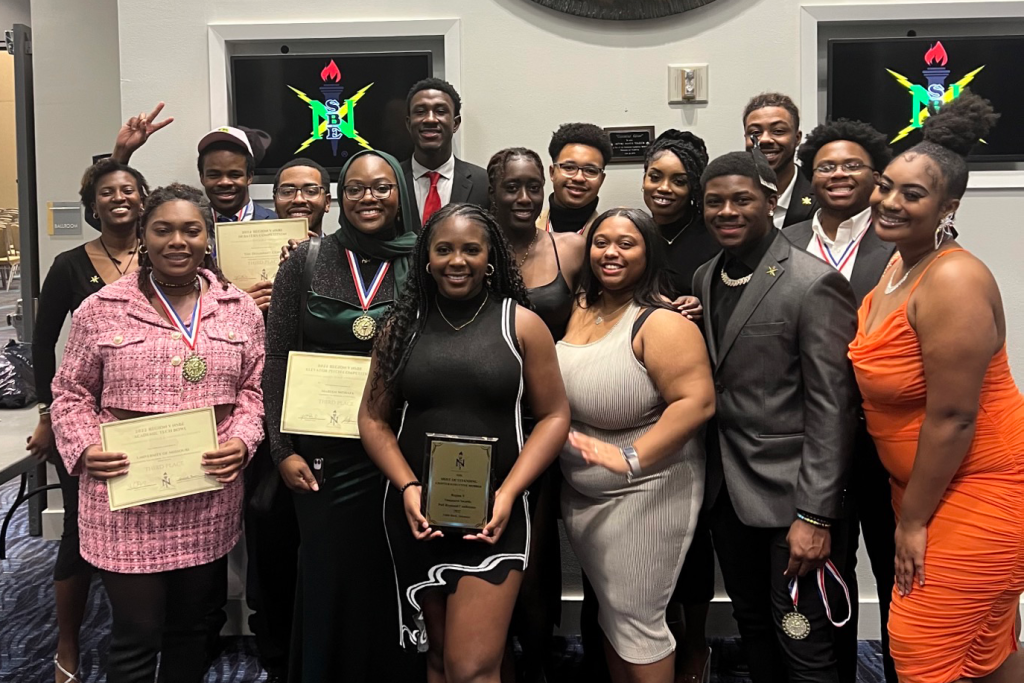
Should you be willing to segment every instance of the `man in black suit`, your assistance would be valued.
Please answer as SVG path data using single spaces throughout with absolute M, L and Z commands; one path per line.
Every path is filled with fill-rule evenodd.
M 773 220 L 774 226 L 778 229 L 810 219 L 818 208 L 810 182 L 799 173 L 795 163 L 796 151 L 801 139 L 799 111 L 791 98 L 781 93 L 763 93 L 751 99 L 745 108 L 743 118 L 745 144 L 749 151 L 756 140 L 778 180 L 778 194 Z
M 715 379 L 718 423 L 709 428 L 705 504 L 708 508 L 715 547 L 754 683 L 840 683 L 834 647 L 836 632 L 830 620 L 842 620 L 849 611 L 835 578 L 825 571 L 833 617 L 829 617 L 816 583 L 819 572 L 834 565 L 842 576 L 849 544 L 845 536 L 843 494 L 852 453 L 856 419 L 856 387 L 845 349 L 857 331 L 854 298 L 848 281 L 824 262 L 796 248 L 771 224 L 777 194 L 776 175 L 758 149 L 731 153 L 710 162 L 703 176 L 705 223 L 724 251 L 696 271 L 693 288 L 704 303 L 704 326 Z M 798 602 L 791 597 L 790 586 L 799 587 Z
M 820 125 L 813 130 L 799 150 L 802 171 L 809 175 L 820 208 L 812 219 L 786 227 L 782 232 L 796 246 L 829 263 L 849 279 L 858 304 L 876 285 L 894 253 L 894 244 L 881 241 L 872 227 L 870 200 L 876 181 L 891 159 L 886 137 L 869 125 L 858 121 L 841 120 Z M 854 464 L 849 489 L 852 501 L 851 517 L 853 546 L 848 576 L 855 577 L 858 520 L 863 533 L 879 600 L 885 683 L 897 683 L 896 671 L 889 653 L 887 623 L 894 581 L 895 526 L 888 472 L 882 466 L 861 414 L 857 431 Z M 856 616 L 843 629 L 840 637 L 845 640 L 839 655 L 844 683 L 855 682 L 857 621 Z
M 407 187 L 414 192 L 418 211 L 414 228 L 418 232 L 431 214 L 450 203 L 471 203 L 486 209 L 489 205 L 488 178 L 485 169 L 456 158 L 453 152 L 453 136 L 461 124 L 461 98 L 453 86 L 441 79 L 429 78 L 415 83 L 408 93 L 406 125 L 414 145 L 413 157 L 401 163 Z

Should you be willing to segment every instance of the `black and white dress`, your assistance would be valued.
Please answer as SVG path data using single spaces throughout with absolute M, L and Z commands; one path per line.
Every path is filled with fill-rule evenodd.
M 492 458 L 496 484 L 499 488 L 514 464 L 524 441 L 520 403 L 523 393 L 523 363 L 515 328 L 516 302 L 484 293 L 473 301 L 444 301 L 446 315 L 467 321 L 479 307 L 485 295 L 489 297 L 475 321 L 457 332 L 441 318 L 436 307 L 430 307 L 422 334 L 415 340 L 410 357 L 395 390 L 404 404 L 398 436 L 399 445 L 413 472 L 423 477 L 427 432 L 497 438 Z M 475 576 L 500 585 L 512 570 L 526 570 L 530 532 L 529 493 L 525 491 L 513 506 L 509 523 L 496 544 L 464 540 L 461 534 L 450 532 L 443 538 L 418 541 L 412 535 L 398 489 L 389 485 L 385 494 L 384 519 L 394 565 L 400 608 L 400 636 L 403 646 L 425 649 L 427 644 L 422 615 L 423 593 L 436 589 L 452 595 L 461 577 Z

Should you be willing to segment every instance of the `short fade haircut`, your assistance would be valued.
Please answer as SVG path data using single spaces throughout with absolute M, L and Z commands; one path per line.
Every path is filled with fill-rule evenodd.
M 273 182 L 273 191 L 276 192 L 280 183 L 281 177 L 284 171 L 290 168 L 303 166 L 312 168 L 319 172 L 321 179 L 321 184 L 325 189 L 328 194 L 330 194 L 330 178 L 329 173 L 322 165 L 311 159 L 304 157 L 299 157 L 289 161 L 280 168 L 277 173 Z
M 860 145 L 868 154 L 874 171 L 881 173 L 892 159 L 892 153 L 887 143 L 887 138 L 868 123 L 841 118 L 835 121 L 823 123 L 813 129 L 799 148 L 798 155 L 803 173 L 809 178 L 813 173 L 814 160 L 817 154 L 825 145 L 839 141 L 848 141 Z
M 552 162 L 555 162 L 564 147 L 571 144 L 579 144 L 592 147 L 600 151 L 605 167 L 611 161 L 612 155 L 611 141 L 607 132 L 593 123 L 563 123 L 553 134 L 548 149 Z
M 766 186 L 764 180 L 777 186 L 778 182 L 776 174 L 761 154 L 755 155 L 748 152 L 737 152 L 728 153 L 717 158 L 710 162 L 701 178 L 701 185 L 706 189 L 708 182 L 718 177 L 735 175 L 749 178 L 767 196 L 777 195 L 777 192 Z
M 749 101 L 744 109 L 743 116 L 743 125 L 746 126 L 747 119 L 752 112 L 762 108 L 773 107 L 777 107 L 785 109 L 790 115 L 793 121 L 794 131 L 800 131 L 800 118 L 799 109 L 791 98 L 784 94 L 772 92 L 766 92 L 755 96 Z
M 451 100 L 453 104 L 453 114 L 457 117 L 461 115 L 461 99 L 459 94 L 453 86 L 445 80 L 431 77 L 416 82 L 410 89 L 407 95 L 406 104 L 407 114 L 411 112 L 411 107 L 414 96 L 421 91 L 430 90 L 436 90 L 445 93 Z
M 246 165 L 246 172 L 249 177 L 255 175 L 255 159 L 242 145 L 224 141 L 219 141 L 210 144 L 199 155 L 197 163 L 199 173 L 201 177 L 204 172 L 204 165 L 205 157 L 212 152 L 221 151 L 227 151 L 239 154 L 245 157 Z

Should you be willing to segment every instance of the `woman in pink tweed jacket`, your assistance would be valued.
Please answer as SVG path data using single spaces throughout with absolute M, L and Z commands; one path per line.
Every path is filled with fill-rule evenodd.
M 241 534 L 243 486 L 240 473 L 263 437 L 261 377 L 264 360 L 264 321 L 251 297 L 223 281 L 210 256 L 211 211 L 200 190 L 176 184 L 152 192 L 143 211 L 139 275 L 124 278 L 89 297 L 76 312 L 62 362 L 53 384 L 52 421 L 58 447 L 71 474 L 80 476 L 80 528 L 82 557 L 99 569 L 112 604 L 113 624 L 107 681 L 154 681 L 158 653 L 162 653 L 161 681 L 200 681 L 204 673 L 204 595 L 225 567 L 226 556 Z M 210 406 L 216 407 L 219 449 L 204 456 L 204 468 L 225 486 L 221 490 L 115 511 L 110 511 L 106 480 L 125 474 L 131 465 L 123 454 L 102 452 L 99 425 L 109 421 Z M 197 364 L 186 341 L 195 333 L 194 354 L 205 360 L 205 375 L 198 379 Z

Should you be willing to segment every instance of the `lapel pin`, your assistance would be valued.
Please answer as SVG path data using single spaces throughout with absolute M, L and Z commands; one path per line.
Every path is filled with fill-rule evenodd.
M 769 276 L 775 277 L 777 274 L 777 268 L 774 266 L 769 266 L 766 271 Z
M 805 196 L 801 200 L 803 205 L 808 205 L 808 206 L 812 204 L 812 198 L 809 196 Z

